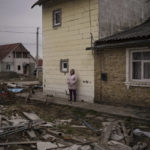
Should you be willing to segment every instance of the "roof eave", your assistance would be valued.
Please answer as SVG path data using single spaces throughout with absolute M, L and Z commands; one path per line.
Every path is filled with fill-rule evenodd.
M 150 46 L 150 39 L 143 39 L 141 40 L 127 41 L 126 42 L 122 41 L 115 43 L 108 43 L 96 45 L 94 47 L 95 50 L 102 50 L 107 49 L 122 48 L 126 48 L 133 47 L 142 46 L 140 47 L 147 45 L 145 46 Z
M 39 0 L 30 7 L 33 8 L 38 5 L 40 6 L 49 0 Z

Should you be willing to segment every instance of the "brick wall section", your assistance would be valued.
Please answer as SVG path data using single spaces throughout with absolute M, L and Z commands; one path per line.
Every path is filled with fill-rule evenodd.
M 95 101 L 101 103 L 117 104 L 126 105 L 126 104 L 133 105 L 146 106 L 150 106 L 150 88 L 142 87 L 131 87 L 128 90 L 125 84 L 126 76 L 125 77 L 126 71 L 126 50 L 124 49 L 112 49 L 110 50 L 105 50 L 100 52 L 96 52 L 95 55 Z M 102 81 L 100 76 L 101 72 L 106 73 L 107 73 L 108 77 L 108 81 Z
M 80 100 L 82 99 L 89 102 L 94 102 L 94 57 L 91 51 L 85 51 L 86 47 L 90 47 L 91 45 L 90 32 L 92 32 L 95 40 L 98 39 L 98 0 L 90 0 L 91 23 L 91 27 L 90 29 L 89 6 L 89 0 L 67 0 L 55 5 L 51 5 L 47 4 L 43 6 L 43 65 L 43 75 L 44 91 L 54 96 L 67 98 L 66 91 L 67 89 L 66 78 L 69 74 L 64 74 L 60 72 L 60 59 L 69 59 L 69 69 L 74 68 L 76 72 L 79 79 L 78 86 L 78 99 Z M 62 26 L 54 29 L 52 25 L 52 14 L 53 10 L 57 9 L 62 8 Z

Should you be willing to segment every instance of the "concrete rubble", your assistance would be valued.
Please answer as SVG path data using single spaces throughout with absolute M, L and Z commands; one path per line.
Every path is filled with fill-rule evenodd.
M 58 150 L 149 150 L 149 140 L 150 142 L 149 136 L 149 132 L 143 131 L 139 129 L 131 129 L 127 128 L 124 122 L 119 120 L 117 121 L 113 120 L 112 119 L 110 123 L 108 120 L 103 122 L 100 117 L 99 122 L 102 122 L 102 126 L 100 129 L 94 127 L 86 121 L 82 119 L 78 118 L 78 124 L 74 124 L 74 119 L 57 119 L 51 122 L 49 121 L 45 121 L 39 116 L 35 113 L 30 111 L 25 113 L 24 111 L 18 112 L 14 109 L 11 115 L 5 115 L 4 111 L 6 110 L 5 106 L 0 105 L 1 110 L 0 113 L 0 150 L 4 150 L 14 145 L 19 149 L 15 150 L 27 150 L 19 146 L 26 146 L 30 150 L 49 150 L 53 149 Z M 58 129 L 62 126 L 66 126 L 68 128 L 73 128 L 78 130 L 82 129 L 86 130 L 86 129 L 91 131 L 97 136 L 96 140 L 90 140 L 85 137 L 79 137 L 75 135 L 70 135 L 63 132 Z M 141 140 L 144 136 L 147 138 L 148 142 L 144 142 Z M 133 139 L 141 137 L 142 138 L 135 141 Z M 11 138 L 11 140 L 7 139 Z M 87 116 L 90 117 L 92 116 Z

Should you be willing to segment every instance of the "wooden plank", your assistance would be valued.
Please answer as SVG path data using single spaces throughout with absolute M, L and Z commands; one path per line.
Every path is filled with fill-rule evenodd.
M 25 145 L 36 144 L 38 142 L 36 141 L 25 141 L 21 142 L 12 142 L 4 143 L 0 143 L 0 146 L 15 145 Z

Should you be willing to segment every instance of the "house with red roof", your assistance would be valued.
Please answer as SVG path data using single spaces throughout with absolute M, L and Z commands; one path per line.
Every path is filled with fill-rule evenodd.
M 35 68 L 36 62 L 34 58 L 26 48 L 20 43 L 16 43 L 14 44 L 0 45 L 0 72 L 15 72 L 19 74 L 29 75 L 33 73 L 33 71 Z

